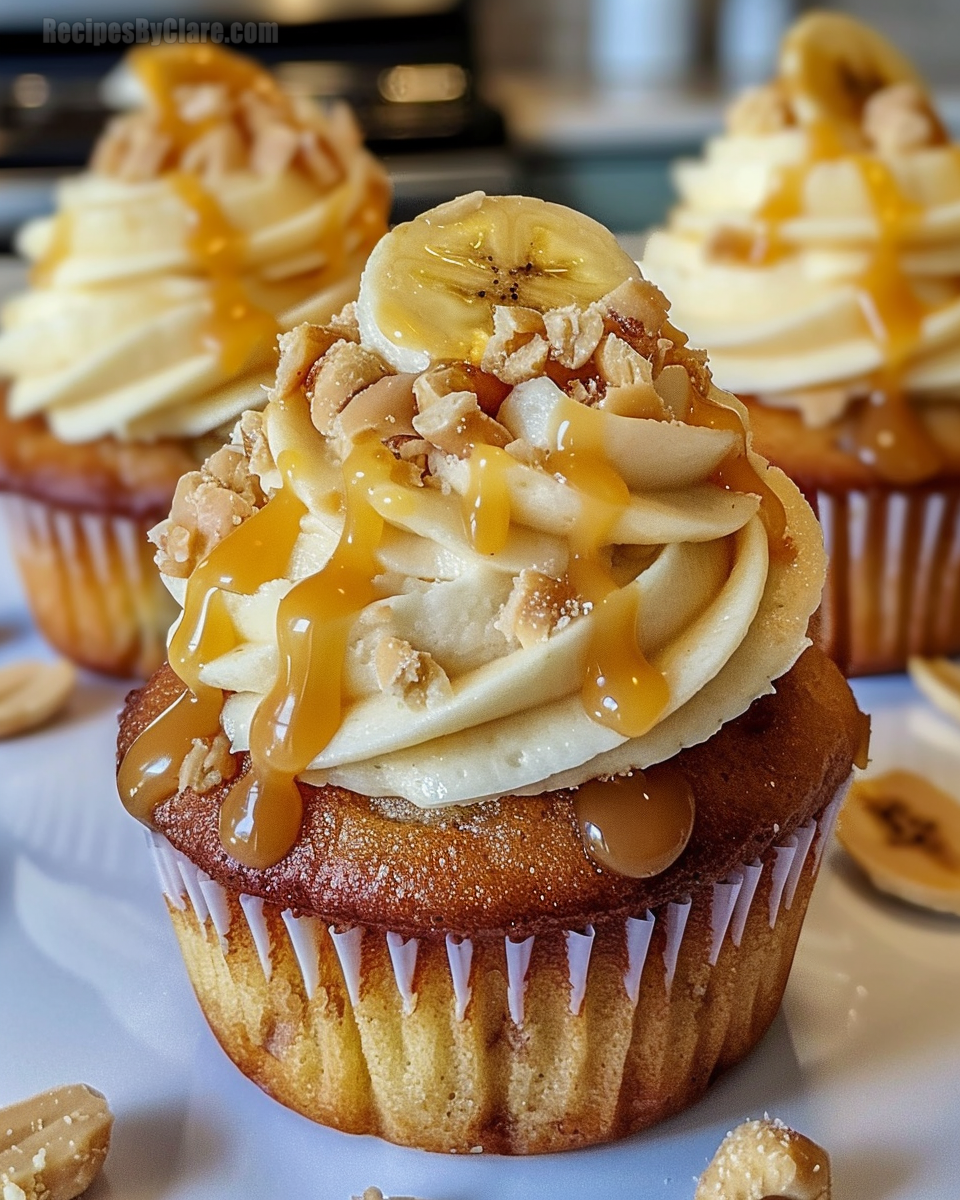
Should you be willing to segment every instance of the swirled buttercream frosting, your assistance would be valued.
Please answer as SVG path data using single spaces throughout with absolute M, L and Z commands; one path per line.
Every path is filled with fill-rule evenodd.
M 270 75 L 248 60 L 215 46 L 163 46 L 134 51 L 128 63 L 142 85 L 144 106 L 111 122 L 95 149 L 88 171 L 59 185 L 55 215 L 30 222 L 20 233 L 18 247 L 33 264 L 32 289 L 6 305 L 0 339 L 0 373 L 12 379 L 7 405 L 14 418 L 43 413 L 55 435 L 67 442 L 91 441 L 107 434 L 135 440 L 202 435 L 261 402 L 262 388 L 274 379 L 277 334 L 305 320 L 326 320 L 356 295 L 363 262 L 386 227 L 390 191 L 384 172 L 364 147 L 351 113 L 342 105 L 328 112 L 285 96 Z
M 942 463 L 921 419 L 924 406 L 960 400 L 960 151 L 949 141 L 929 97 L 909 63 L 876 33 L 839 14 L 817 13 L 801 19 L 783 42 L 778 78 L 743 95 L 730 110 L 725 132 L 708 142 L 700 160 L 679 162 L 673 175 L 680 198 L 666 228 L 650 236 L 643 260 L 643 271 L 672 297 L 674 316 L 697 344 L 706 346 L 719 385 L 771 405 L 799 410 L 807 424 L 820 427 L 840 420 L 858 400 L 870 399 L 866 416 L 853 431 L 854 448 L 863 460 L 901 483 L 935 474 Z M 907 446 L 914 462 L 904 463 Z
M 381 241 L 364 275 L 359 302 L 326 326 L 302 325 L 283 337 L 278 376 L 265 412 L 244 414 L 231 443 L 181 483 L 169 518 L 154 530 L 159 566 L 184 612 L 170 639 L 170 663 L 185 685 L 182 698 L 132 745 L 120 773 L 121 795 L 141 818 L 177 785 L 175 774 L 149 771 L 160 749 L 174 765 L 201 739 L 223 737 L 252 761 L 223 806 L 220 835 L 231 854 L 254 865 L 277 860 L 295 838 L 301 812 L 294 779 L 434 807 L 570 787 L 662 762 L 743 712 L 801 653 L 823 580 L 824 559 L 816 520 L 793 484 L 752 451 L 743 405 L 714 386 L 705 360 L 670 323 L 664 298 L 608 236 L 601 261 L 599 226 L 555 204 L 475 194 L 397 229 Z M 408 297 L 402 322 L 390 320 L 397 288 Z M 414 351 L 426 355 L 412 371 L 395 364 Z

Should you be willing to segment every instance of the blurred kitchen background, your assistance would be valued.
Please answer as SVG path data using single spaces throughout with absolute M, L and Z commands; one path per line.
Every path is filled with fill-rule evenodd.
M 805 5 L 798 0 L 186 0 L 129 7 L 117 0 L 0 0 L 0 249 L 8 248 L 11 231 L 27 216 L 51 208 L 51 185 L 58 175 L 81 166 L 111 109 L 123 104 L 127 93 L 116 67 L 125 47 L 43 44 L 42 18 L 64 21 L 151 18 L 277 20 L 278 44 L 243 47 L 275 68 L 285 87 L 323 99 L 341 96 L 353 103 L 373 149 L 386 160 L 396 185 L 395 220 L 467 190 L 521 191 L 578 206 L 619 232 L 638 232 L 661 219 L 671 201 L 668 165 L 677 155 L 692 153 L 721 122 L 724 104 L 733 90 L 770 74 L 782 30 Z M 936 91 L 945 117 L 955 132 L 960 128 L 960 0 L 845 0 L 816 6 L 841 9 L 871 21 L 914 58 Z

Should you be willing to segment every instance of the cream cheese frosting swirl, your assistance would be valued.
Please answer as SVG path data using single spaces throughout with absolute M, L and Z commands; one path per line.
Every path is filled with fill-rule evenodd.
M 911 402 L 960 401 L 960 159 L 913 70 L 879 35 L 838 14 L 815 14 L 801 20 L 784 42 L 778 80 L 745 94 L 730 111 L 726 132 L 708 142 L 701 160 L 678 163 L 674 176 L 680 199 L 667 228 L 650 236 L 643 260 L 644 272 L 672 297 L 674 315 L 698 345 L 706 345 L 718 384 L 737 393 L 798 410 L 810 426 L 823 426 L 841 417 L 852 402 L 876 387 L 905 394 Z
M 283 856 L 299 819 L 293 779 L 341 786 L 371 796 L 398 796 L 426 808 L 543 791 L 648 766 L 708 737 L 766 693 L 807 646 L 806 624 L 819 599 L 825 563 L 817 521 L 793 484 L 750 449 L 743 406 L 713 387 L 703 354 L 691 350 L 667 318 L 667 303 L 616 248 L 603 295 L 566 304 L 573 285 L 554 280 L 555 309 L 489 302 L 490 327 L 464 361 L 431 360 L 420 370 L 402 371 L 392 362 L 410 350 L 391 351 L 391 326 L 364 333 L 384 310 L 378 289 L 409 226 L 381 241 L 362 284 L 359 322 L 351 306 L 329 327 L 302 326 L 284 337 L 278 379 L 264 414 L 246 414 L 230 444 L 180 485 L 170 518 L 154 531 L 161 571 L 185 612 L 170 642 L 170 662 L 193 694 L 192 738 L 201 715 L 214 738 L 224 729 L 234 750 L 250 750 L 254 767 L 225 802 L 220 833 L 231 854 L 256 865 Z M 450 230 L 477 246 L 476 221 L 494 211 L 495 198 L 469 197 L 463 209 L 418 218 L 432 261 L 463 275 Z M 130 750 L 121 773 L 121 793 L 139 816 L 150 810 L 149 741 Z M 576 216 L 540 201 L 517 201 L 533 208 L 538 231 Z M 168 756 L 174 717 L 160 742 Z M 451 328 L 463 295 L 452 293 Z M 518 256 L 535 273 L 536 253 Z
M 59 185 L 56 215 L 31 222 L 19 234 L 19 248 L 34 265 L 33 288 L 6 305 L 0 339 L 0 374 L 10 377 L 9 410 L 14 418 L 43 414 L 56 436 L 67 442 L 89 442 L 107 434 L 134 440 L 203 435 L 255 405 L 274 377 L 276 335 L 304 320 L 326 320 L 356 294 L 363 262 L 386 227 L 390 188 L 382 169 L 363 147 L 354 119 L 343 105 L 328 113 L 285 97 L 269 75 L 249 61 L 212 46 L 163 46 L 131 54 L 131 64 L 144 86 L 145 107 L 109 125 L 86 172 Z

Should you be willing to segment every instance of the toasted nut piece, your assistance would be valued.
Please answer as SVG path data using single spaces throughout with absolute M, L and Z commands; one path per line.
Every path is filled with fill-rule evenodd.
M 918 656 L 911 656 L 908 660 L 908 671 L 918 690 L 932 703 L 943 712 L 954 719 L 960 722 L 960 666 L 945 658 L 925 658 Z
M 766 84 L 745 89 L 728 108 L 726 114 L 726 126 L 731 135 L 760 136 L 776 133 L 790 126 L 794 121 L 788 98 L 781 84 L 777 80 Z
M 513 588 L 496 623 L 496 627 L 508 637 L 515 637 L 524 648 L 546 640 L 550 634 L 568 625 L 570 621 L 588 611 L 590 606 L 579 598 L 566 576 L 559 580 L 532 569 L 525 568 L 515 580 Z
M 960 915 L 960 801 L 911 771 L 897 770 L 855 782 L 841 812 L 837 832 L 840 842 L 880 890 L 919 906 Z
M 375 654 L 375 668 L 378 682 L 382 690 L 392 693 L 400 698 L 410 707 L 430 707 L 448 698 L 451 690 L 448 676 L 428 652 L 416 650 L 406 641 L 397 637 L 387 636 L 379 641 Z
M 700 1178 L 693 1200 L 764 1200 L 769 1197 L 778 1197 L 782 1200 L 830 1200 L 831 1190 L 829 1156 L 819 1145 L 777 1120 L 766 1119 L 746 1121 L 727 1134 L 710 1164 Z
M 0 1188 L 6 1200 L 72 1200 L 88 1188 L 99 1171 L 109 1147 L 113 1118 L 105 1099 L 99 1092 L 81 1083 L 56 1088 L 0 1110 Z
M 925 92 L 914 84 L 900 83 L 883 88 L 873 94 L 864 105 L 862 123 L 864 132 L 874 148 L 881 153 L 901 153 L 947 142 L 947 135 Z
M 593 304 L 584 309 L 572 305 L 547 311 L 543 316 L 543 322 L 550 345 L 551 356 L 568 368 L 578 369 L 585 365 L 596 349 L 604 332 L 603 317 L 599 304 Z
M 7 737 L 25 732 L 44 723 L 61 709 L 73 690 L 76 680 L 76 670 L 68 661 L 60 660 L 50 663 L 33 660 L 25 660 L 0 669 L 0 737 Z

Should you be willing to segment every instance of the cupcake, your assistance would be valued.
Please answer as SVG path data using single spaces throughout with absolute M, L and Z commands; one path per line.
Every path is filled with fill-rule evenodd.
M 19 234 L 19 247 L 33 265 L 31 290 L 6 305 L 0 337 L 0 376 L 8 381 L 0 427 L 0 487 L 28 597 L 40 628 L 57 648 L 79 662 L 110 673 L 148 675 L 163 661 L 165 631 L 174 613 L 146 549 L 146 531 L 168 512 L 177 481 L 222 444 L 240 413 L 263 405 L 263 390 L 276 375 L 276 334 L 306 320 L 326 320 L 356 296 L 363 262 L 386 227 L 390 194 L 384 171 L 365 150 L 350 111 L 341 106 L 328 113 L 285 96 L 271 77 L 252 62 L 215 46 L 164 46 L 135 50 L 127 60 L 144 93 L 144 107 L 109 124 L 85 173 L 61 183 L 55 216 L 30 222 Z
M 707 346 L 717 383 L 739 395 L 749 408 L 756 449 L 795 480 L 818 510 L 831 560 L 817 643 L 851 675 L 902 669 L 909 654 L 951 654 L 960 651 L 960 202 L 960 158 L 913 67 L 877 33 L 838 13 L 813 13 L 799 20 L 783 41 L 778 78 L 741 96 L 728 113 L 726 131 L 708 143 L 702 160 L 678 163 L 675 178 L 681 200 L 666 229 L 650 236 L 643 271 L 672 297 L 675 317 L 697 345 Z
M 644 1127 L 696 1100 L 716 1073 L 748 1053 L 776 1014 L 821 854 L 864 730 L 843 676 L 805 636 L 822 587 L 824 559 L 817 521 L 795 486 L 751 450 L 743 406 L 713 387 L 705 360 L 668 321 L 666 300 L 595 221 L 545 201 L 472 193 L 394 229 L 371 254 L 356 305 L 325 326 L 304 325 L 283 336 L 278 376 L 265 412 L 245 415 L 231 442 L 180 484 L 170 517 L 153 531 L 161 572 L 183 609 L 165 667 L 127 701 L 120 723 L 118 787 L 127 809 L 149 826 L 162 884 L 195 991 L 217 1038 L 242 1071 L 281 1102 L 322 1123 L 440 1152 L 545 1153 L 613 1139 Z

